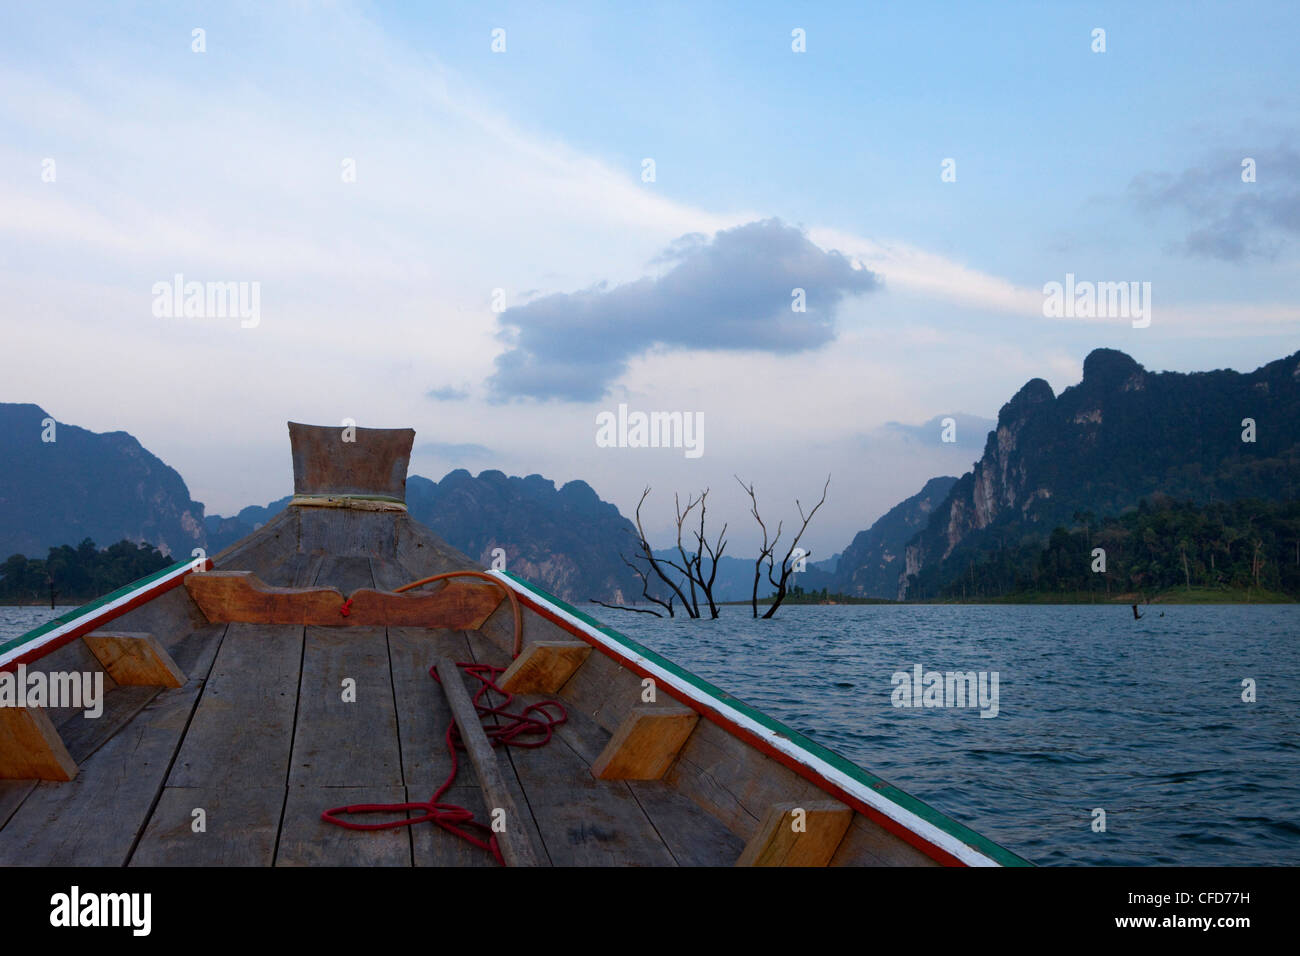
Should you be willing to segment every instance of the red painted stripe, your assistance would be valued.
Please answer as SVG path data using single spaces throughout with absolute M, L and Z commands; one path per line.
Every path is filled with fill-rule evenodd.
M 193 570 L 189 569 L 172 579 L 158 583 L 143 591 L 123 605 L 92 615 L 61 636 L 22 654 L 0 667 L 0 672 L 15 671 L 19 664 L 29 664 L 41 658 L 97 629 L 100 625 L 124 615 L 179 585 Z M 212 562 L 209 558 L 206 570 L 212 568 Z
M 773 747 L 763 739 L 673 687 L 664 685 L 662 689 L 679 702 L 689 707 L 727 732 L 768 756 L 838 799 L 931 858 L 946 866 L 967 867 L 964 862 L 827 780 L 813 769 Z M 653 674 L 640 667 L 634 662 L 534 601 L 525 592 L 518 592 L 520 601 L 540 615 L 640 676 L 657 680 Z

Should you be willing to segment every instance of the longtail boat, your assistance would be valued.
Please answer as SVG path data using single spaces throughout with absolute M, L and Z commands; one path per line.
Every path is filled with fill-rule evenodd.
M 103 682 L 99 716 L 70 705 L 0 707 L 0 865 L 141 866 L 446 865 L 1026 865 L 1026 861 L 516 575 L 482 567 L 410 518 L 403 501 L 413 430 L 318 427 L 290 423 L 295 497 L 278 516 L 211 559 L 198 554 L 0 645 L 0 673 L 70 688 L 68 674 Z

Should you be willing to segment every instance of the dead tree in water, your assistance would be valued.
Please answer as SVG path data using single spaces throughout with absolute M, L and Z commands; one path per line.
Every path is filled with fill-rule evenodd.
M 690 618 L 701 618 L 700 598 L 705 599 L 711 619 L 719 616 L 718 607 L 713 595 L 718 563 L 726 547 L 725 534 L 728 526 L 724 523 L 715 540 L 711 543 L 706 534 L 707 488 L 696 498 L 689 498 L 684 510 L 681 505 L 679 496 L 675 495 L 676 529 L 676 547 L 682 563 L 654 554 L 644 530 L 641 515 L 642 507 L 651 490 L 648 486 L 638 502 L 635 514 L 638 544 L 637 564 L 622 556 L 623 562 L 634 571 L 642 582 L 642 595 L 648 600 L 664 608 L 670 617 L 675 616 L 674 606 L 678 600 Z M 695 537 L 694 550 L 688 551 L 689 544 L 683 542 L 683 531 L 692 512 L 698 508 L 698 528 L 690 531 Z M 650 590 L 651 574 L 668 587 L 670 593 L 667 602 L 656 596 Z M 662 616 L 658 611 L 614 605 L 592 599 L 594 603 L 606 607 Z M 703 563 L 706 554 L 711 562 L 706 575 Z M 672 576 L 665 569 L 675 572 Z
M 758 591 L 763 563 L 766 559 L 768 581 L 776 590 L 769 608 L 763 615 L 764 619 L 772 618 L 788 593 L 788 583 L 796 561 L 806 557 L 809 552 L 794 558 L 795 551 L 812 518 L 825 502 L 830 479 L 828 474 L 820 501 L 805 516 L 801 503 L 795 499 L 802 523 L 782 560 L 780 578 L 773 577 L 775 565 L 774 557 L 782 532 L 782 523 L 778 522 L 775 535 L 770 541 L 768 529 L 760 514 L 752 482 L 748 487 L 737 475 L 736 479 L 751 499 L 751 512 L 763 532 L 763 540 L 759 556 L 756 560 L 751 601 L 753 617 L 758 618 Z
M 666 609 L 669 617 L 675 617 L 674 606 L 675 596 L 671 596 L 666 603 L 650 592 L 648 577 L 646 571 L 620 554 L 622 561 L 640 578 L 642 585 L 642 597 Z M 652 615 L 658 617 L 664 616 L 657 611 L 612 604 L 592 598 L 592 602 L 604 607 Z

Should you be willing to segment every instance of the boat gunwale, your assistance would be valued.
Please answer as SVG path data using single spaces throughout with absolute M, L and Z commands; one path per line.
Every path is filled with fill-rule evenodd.
M 669 694 L 828 792 L 932 858 L 952 866 L 1033 866 L 1030 862 L 949 817 L 934 808 L 721 689 L 509 571 L 495 570 L 489 572 L 512 584 L 528 607 L 610 655 L 637 673 L 664 681 Z M 645 664 L 662 672 L 654 674 Z
M 642 675 L 663 680 L 668 694 L 831 794 L 934 859 L 952 865 L 1032 866 L 1029 862 L 787 726 L 524 579 L 507 571 L 491 570 L 491 574 L 503 580 L 533 610 Z M 8 671 L 41 658 L 180 585 L 187 575 L 213 568 L 213 559 L 190 559 L 172 564 L 0 644 L 0 671 Z
M 41 658 L 94 630 L 99 625 L 115 619 L 151 601 L 179 585 L 188 574 L 212 567 L 211 559 L 194 558 L 180 561 L 154 572 L 42 624 L 14 638 L 0 643 L 0 671 L 8 671 Z

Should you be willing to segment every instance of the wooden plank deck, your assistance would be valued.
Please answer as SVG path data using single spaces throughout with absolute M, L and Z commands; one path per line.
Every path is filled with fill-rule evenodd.
M 177 689 L 109 687 L 104 720 L 67 719 L 65 730 L 81 764 L 77 780 L 64 784 L 5 782 L 0 788 L 0 864 L 139 865 L 280 865 L 492 866 L 490 854 L 429 823 L 386 831 L 354 832 L 321 821 L 322 810 L 351 804 L 428 801 L 451 769 L 444 738 L 451 714 L 443 691 L 427 672 L 439 657 L 506 665 L 509 654 L 483 634 L 420 628 L 332 627 L 238 624 L 204 626 L 167 637 L 166 644 L 188 681 Z M 589 769 L 612 733 L 580 705 L 570 705 L 569 721 L 543 749 L 498 748 L 493 753 L 520 820 L 543 865 L 731 865 L 744 843 L 688 799 L 660 781 L 598 780 Z M 279 554 L 269 568 L 285 584 L 352 589 L 409 580 L 414 572 L 394 560 L 354 553 L 340 557 L 315 553 Z M 485 823 L 489 817 L 473 766 L 462 752 L 456 782 L 442 802 L 468 807 Z M 355 699 L 344 700 L 344 679 L 355 680 Z M 517 696 L 519 706 L 548 695 Z
M 39 784 L 30 791 L 0 829 L 0 865 L 124 866 L 137 840 L 148 823 L 226 629 L 222 626 L 201 628 L 172 649 L 178 664 L 190 675 L 185 687 L 165 690 L 155 696 L 133 720 L 95 750 L 83 764 L 77 779 L 65 784 Z

